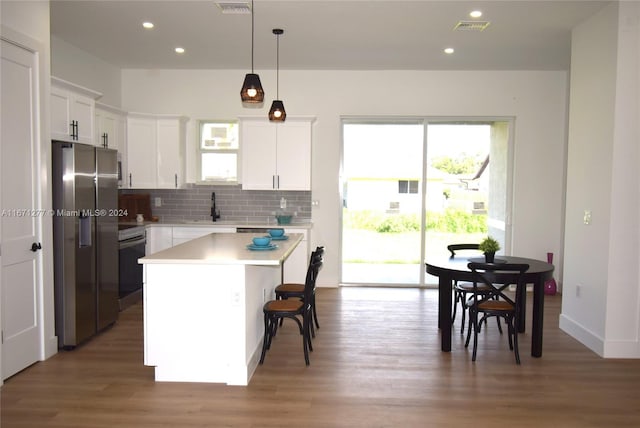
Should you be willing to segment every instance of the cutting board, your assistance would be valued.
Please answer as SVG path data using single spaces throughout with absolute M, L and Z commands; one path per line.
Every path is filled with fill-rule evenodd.
M 118 208 L 122 213 L 126 212 L 126 215 L 120 217 L 119 221 L 135 221 L 137 214 L 142 214 L 145 221 L 154 221 L 151 210 L 150 194 L 124 194 L 119 196 Z

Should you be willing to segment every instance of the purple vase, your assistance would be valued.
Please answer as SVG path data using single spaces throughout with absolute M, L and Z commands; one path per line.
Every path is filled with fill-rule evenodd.
M 548 295 L 555 295 L 557 291 L 557 286 L 556 282 L 554 278 L 550 278 L 552 279 L 547 280 L 544 285 L 544 293 Z M 547 261 L 549 264 L 553 264 L 553 253 L 549 252 L 547 254 Z

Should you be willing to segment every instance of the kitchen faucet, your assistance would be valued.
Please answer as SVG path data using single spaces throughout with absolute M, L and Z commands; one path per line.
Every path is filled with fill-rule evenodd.
M 218 219 L 220 218 L 220 212 L 216 208 L 215 192 L 212 192 L 211 201 L 212 199 L 211 213 L 212 221 L 214 222 Z

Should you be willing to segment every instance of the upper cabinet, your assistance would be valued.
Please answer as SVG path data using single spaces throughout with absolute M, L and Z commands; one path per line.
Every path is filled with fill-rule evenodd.
M 95 100 L 103 95 L 97 92 L 54 77 L 51 77 L 51 139 L 73 142 L 78 142 L 87 144 L 98 145 L 94 140 L 95 118 Z
M 127 120 L 127 164 L 126 187 L 151 189 L 156 188 L 180 188 L 185 182 L 185 165 L 186 123 L 189 119 L 183 116 L 155 115 L 129 113 Z
M 271 122 L 264 118 L 240 118 L 240 144 L 242 155 L 242 188 L 252 190 L 290 190 L 307 191 L 311 190 L 311 131 L 314 117 L 287 117 L 286 122 Z
M 95 135 L 94 137 L 95 145 L 102 147 L 113 149 L 123 152 L 125 148 L 126 130 L 126 113 L 117 108 L 96 102 L 95 105 Z

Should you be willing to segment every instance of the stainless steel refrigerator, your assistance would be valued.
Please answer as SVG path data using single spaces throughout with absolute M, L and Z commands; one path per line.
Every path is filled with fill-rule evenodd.
M 56 332 L 60 348 L 72 348 L 85 341 L 117 320 L 119 309 L 118 298 L 118 196 L 117 151 L 76 143 L 52 141 L 52 159 L 54 258 L 54 277 Z

